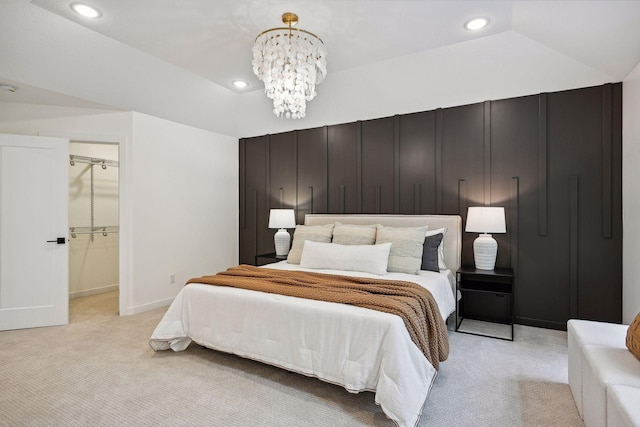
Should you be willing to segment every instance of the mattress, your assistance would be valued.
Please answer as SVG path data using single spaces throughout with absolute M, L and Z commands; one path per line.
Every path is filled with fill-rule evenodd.
M 192 341 L 209 348 L 239 355 L 340 385 L 350 392 L 374 391 L 376 401 L 387 416 L 401 426 L 412 426 L 417 423 L 437 372 L 411 339 L 401 318 L 391 314 L 343 304 L 312 300 L 227 287 L 213 286 L 195 283 L 184 287 L 179 293 L 151 336 L 150 345 L 155 350 L 184 351 Z M 422 271 L 417 275 L 394 273 L 378 276 L 366 273 L 322 269 L 323 273 L 376 278 L 413 281 L 429 289 L 435 299 L 444 320 L 455 310 L 454 275 L 448 270 L 439 273 Z M 282 261 L 265 267 L 286 270 L 320 271 L 301 268 Z

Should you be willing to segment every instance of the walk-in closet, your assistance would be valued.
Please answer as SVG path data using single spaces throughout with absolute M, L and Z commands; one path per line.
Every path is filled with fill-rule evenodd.
M 96 294 L 118 291 L 119 285 L 119 180 L 118 145 L 75 141 L 71 141 L 69 149 L 69 233 L 68 237 L 69 247 L 69 291 L 71 299 Z

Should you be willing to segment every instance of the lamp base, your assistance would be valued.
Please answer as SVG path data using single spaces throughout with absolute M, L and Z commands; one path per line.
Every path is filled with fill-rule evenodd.
M 496 240 L 489 234 L 484 233 L 479 235 L 479 237 L 475 239 L 473 244 L 475 267 L 480 270 L 494 270 L 498 246 Z
M 287 256 L 289 252 L 290 246 L 290 235 L 286 229 L 281 228 L 275 233 L 274 238 L 275 250 L 277 256 Z

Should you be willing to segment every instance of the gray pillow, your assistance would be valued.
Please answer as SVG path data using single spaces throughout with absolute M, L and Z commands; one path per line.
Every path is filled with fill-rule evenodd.
M 333 231 L 332 243 L 347 245 L 374 245 L 376 238 L 376 233 L 377 229 L 376 225 L 362 225 L 342 224 L 336 221 Z
M 426 236 L 425 241 L 423 245 L 423 249 L 421 269 L 422 270 L 438 272 L 440 271 L 439 266 L 439 250 L 440 244 L 443 238 L 443 233 L 439 233 L 434 235 Z
M 439 261 L 438 259 L 439 264 L 438 266 L 440 270 L 444 270 L 448 269 L 444 261 L 444 236 L 446 235 L 447 229 L 448 228 L 438 228 L 440 229 L 429 230 L 425 233 L 427 237 L 432 235 L 441 234 L 443 235 L 443 237 L 439 247 Z
M 297 225 L 294 233 L 292 246 L 287 258 L 287 262 L 291 264 L 300 264 L 304 242 L 304 241 L 308 240 L 325 243 L 330 243 L 334 226 L 333 224 L 328 224 L 326 225 L 311 226 L 303 225 Z
M 383 243 L 392 243 L 387 271 L 392 272 L 398 272 L 412 274 L 417 274 L 420 270 L 422 259 L 423 245 L 425 238 L 427 227 L 386 227 L 379 225 L 377 227 L 376 244 Z

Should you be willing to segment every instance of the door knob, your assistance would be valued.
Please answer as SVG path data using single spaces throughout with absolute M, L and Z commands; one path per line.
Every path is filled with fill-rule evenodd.
M 60 244 L 65 244 L 66 242 L 66 238 L 64 237 L 59 237 L 55 240 L 49 240 L 45 242 L 50 242 Z

